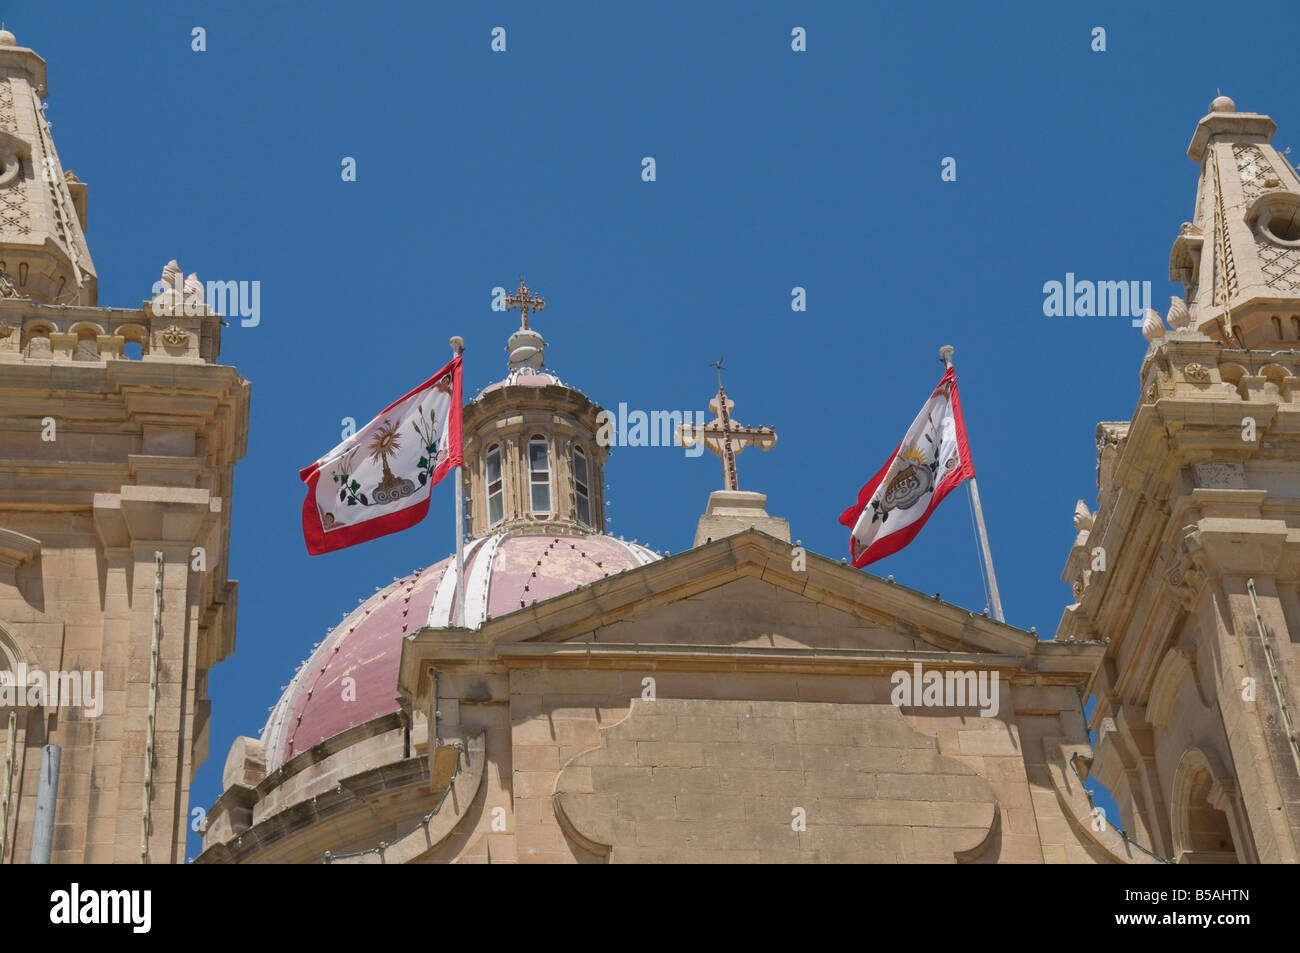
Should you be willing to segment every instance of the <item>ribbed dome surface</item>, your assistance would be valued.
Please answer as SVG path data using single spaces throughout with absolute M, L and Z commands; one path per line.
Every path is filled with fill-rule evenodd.
M 359 605 L 320 644 L 296 674 L 272 712 L 262 735 L 270 771 L 316 744 L 352 726 L 398 710 L 397 684 L 402 638 L 426 625 L 447 627 L 454 616 L 456 588 L 455 557 L 450 557 L 390 584 Z M 660 558 L 644 547 L 606 535 L 526 535 L 508 532 L 470 541 L 466 546 L 466 627 L 478 628 L 484 621 Z

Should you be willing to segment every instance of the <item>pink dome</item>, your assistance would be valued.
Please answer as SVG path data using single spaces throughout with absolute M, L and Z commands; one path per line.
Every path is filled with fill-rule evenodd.
M 427 625 L 445 627 L 454 616 L 456 587 L 453 556 L 391 583 L 358 606 L 320 644 L 296 674 L 272 712 L 262 735 L 270 771 L 316 744 L 348 728 L 398 710 L 397 681 L 403 637 Z M 523 535 L 509 531 L 466 543 L 465 626 L 475 629 L 490 619 L 660 558 L 652 550 L 606 535 Z M 343 678 L 354 678 L 354 685 L 344 686 Z M 345 691 L 356 700 L 344 700 Z

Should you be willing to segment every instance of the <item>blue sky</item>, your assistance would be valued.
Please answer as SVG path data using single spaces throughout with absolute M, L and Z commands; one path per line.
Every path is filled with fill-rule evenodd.
M 140 303 L 170 258 L 205 279 L 261 281 L 261 325 L 225 331 L 222 356 L 253 383 L 249 453 L 236 472 L 231 568 L 240 585 L 238 652 L 211 673 L 212 741 L 191 804 L 211 805 L 232 738 L 256 734 L 297 665 L 357 598 L 453 550 L 451 487 L 436 488 L 431 518 L 411 531 L 326 557 L 307 557 L 301 539 L 298 470 L 338 442 L 342 417 L 364 421 L 447 361 L 449 335 L 465 336 L 468 395 L 504 374 L 504 342 L 518 318 L 490 310 L 491 289 L 524 276 L 549 302 L 537 321 L 556 372 L 608 408 L 705 409 L 716 380 L 708 363 L 726 354 L 726 384 L 740 422 L 776 426 L 777 448 L 739 457 L 741 488 L 761 490 L 808 548 L 839 558 L 847 548 L 837 516 L 892 450 L 941 374 L 937 348 L 951 343 L 1007 621 L 1050 637 L 1071 594 L 1059 577 L 1071 543 L 1074 500 L 1095 504 L 1095 423 L 1132 416 L 1144 343 L 1127 318 L 1045 318 L 1043 283 L 1066 277 L 1151 282 L 1158 309 L 1181 289 L 1166 280 L 1169 245 L 1192 212 L 1197 171 L 1184 149 L 1217 89 L 1278 121 L 1278 148 L 1300 141 L 1292 45 L 1300 20 L 1295 0 L 1260 0 L 1244 18 L 1205 0 L 1168 4 L 691 4 L 70 4 L 51 1 L 8 11 L 8 28 L 49 62 L 49 117 L 63 164 L 90 185 L 88 236 L 105 306 Z M 686 458 L 679 448 L 617 450 L 606 473 L 614 532 L 673 553 L 690 546 L 697 518 L 722 476 L 716 457 Z M 912 545 L 872 569 L 976 611 L 986 604 L 964 490 L 951 496 Z M 791 312 L 792 287 L 806 288 L 808 311 Z M 357 182 L 341 181 L 342 157 L 357 159 Z M 641 181 L 642 157 L 656 158 L 657 182 Z M 957 181 L 940 181 L 942 158 L 956 158 Z M 793 27 L 807 29 L 807 52 L 791 51 Z M 489 50 L 495 26 L 506 28 L 507 52 Z M 205 28 L 207 52 L 191 51 L 192 28 Z M 1090 50 L 1095 26 L 1106 29 L 1106 52 Z

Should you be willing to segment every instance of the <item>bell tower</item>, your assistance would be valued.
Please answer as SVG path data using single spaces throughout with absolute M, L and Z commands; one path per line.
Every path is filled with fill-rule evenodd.
M 1106 653 L 1085 692 L 1097 700 L 1088 725 L 1097 738 L 1088 771 L 1112 791 L 1129 837 L 1166 859 L 1180 863 L 1300 863 L 1300 651 L 1300 298 L 1300 179 L 1270 142 L 1275 126 L 1267 116 L 1238 112 L 1230 99 L 1219 97 L 1197 127 L 1188 155 L 1202 166 L 1194 220 L 1183 225 L 1171 256 L 1171 279 L 1183 282 L 1189 300 L 1173 298 L 1166 328 L 1158 313 L 1149 312 L 1142 331 L 1149 343 L 1139 372 L 1138 407 L 1130 421 L 1102 422 L 1097 429 L 1097 509 L 1080 500 L 1074 515 L 1075 541 L 1063 577 L 1075 593 L 1058 629 L 1057 641 L 1102 640 Z
M 46 859 L 55 863 L 167 863 L 184 861 L 192 775 L 206 757 L 209 716 L 207 673 L 234 650 L 237 584 L 227 576 L 234 465 L 246 452 L 250 387 L 234 368 L 218 364 L 222 317 L 206 305 L 203 285 L 172 261 L 163 269 L 159 292 L 129 308 L 98 308 L 95 275 L 85 237 L 86 187 L 60 165 L 44 116 L 45 62 L 0 29 L 0 684 L 0 865 Z M 61 749 L 50 831 L 35 820 L 50 817 L 42 759 L 47 745 Z
M 1241 348 L 1277 347 L 1280 342 L 1300 342 L 1300 178 L 1289 162 L 1270 144 L 1277 125 L 1268 116 L 1238 111 L 1232 100 L 1223 95 L 1211 102 L 1210 113 L 1199 121 L 1187 153 L 1201 167 L 1193 222 L 1185 223 L 1170 255 L 1170 279 L 1183 283 L 1197 329 L 1228 345 Z
M 62 168 L 45 118 L 42 100 L 47 94 L 45 61 L 32 50 L 18 46 L 12 33 L 0 29 L 0 241 L 4 246 L 0 259 L 0 296 L 22 295 L 47 304 L 96 305 L 97 279 L 86 241 L 87 186 Z

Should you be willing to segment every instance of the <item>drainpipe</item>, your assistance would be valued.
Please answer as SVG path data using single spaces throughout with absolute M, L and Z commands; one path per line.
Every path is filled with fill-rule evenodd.
M 438 671 L 431 666 L 428 670 L 431 677 L 431 702 L 429 710 L 429 727 L 430 763 L 431 767 L 433 763 L 433 757 L 432 753 L 440 744 L 438 719 L 440 714 L 439 708 Z
M 1291 712 L 1286 700 L 1280 673 L 1268 636 L 1268 631 L 1264 623 L 1257 597 L 1254 579 L 1249 577 L 1246 585 L 1257 623 L 1259 634 L 1275 696 L 1280 712 L 1298 777 L 1300 777 L 1300 746 Z
M 8 719 L 4 767 L 3 791 L 0 795 L 0 864 L 3 861 L 8 834 L 7 826 L 12 789 L 16 742 L 16 713 L 10 711 Z
M 61 759 L 61 749 L 58 745 L 46 744 L 42 749 L 36 808 L 29 864 L 50 864 L 59 772 Z
M 149 864 L 149 838 L 151 831 L 151 802 L 152 798 L 158 673 L 161 632 L 161 615 L 164 557 L 163 552 L 155 551 L 155 586 L 153 610 L 153 623 L 148 702 L 147 729 L 145 755 L 146 761 L 144 775 L 141 836 L 140 851 L 142 864 Z

